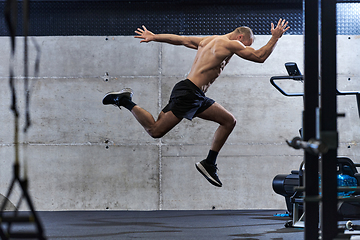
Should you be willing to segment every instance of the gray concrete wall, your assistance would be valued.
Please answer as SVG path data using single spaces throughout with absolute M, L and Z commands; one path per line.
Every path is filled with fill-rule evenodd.
M 287 74 L 283 63 L 294 60 L 303 71 L 303 36 L 284 36 L 279 42 L 275 51 L 264 64 L 253 63 L 234 57 L 207 94 L 234 114 L 239 122 L 218 157 L 219 176 L 223 183 L 223 188 L 212 187 L 195 169 L 194 163 L 206 157 L 217 124 L 198 119 L 192 121 L 184 120 L 162 139 L 151 139 L 126 109 L 120 111 L 112 106 L 103 106 L 101 100 L 108 91 L 131 87 L 135 93 L 133 100 L 156 117 L 167 102 L 173 85 L 187 76 L 196 51 L 183 47 L 156 43 L 140 44 L 138 38 L 114 36 L 110 37 L 35 37 L 41 48 L 41 63 L 39 77 L 31 79 L 31 107 L 32 125 L 27 135 L 21 132 L 20 159 L 27 162 L 30 185 L 29 190 L 37 210 L 57 210 L 124 209 L 128 210 L 187 209 L 272 209 L 285 208 L 284 198 L 274 193 L 271 184 L 275 175 L 297 169 L 302 160 L 303 154 L 286 146 L 285 140 L 297 136 L 301 126 L 302 98 L 286 98 L 276 91 L 269 83 L 270 76 Z M 5 195 L 11 179 L 14 158 L 13 129 L 13 116 L 10 110 L 10 95 L 8 77 L 10 43 L 8 38 L 0 38 L 1 47 L 0 54 L 0 123 L 0 194 Z M 359 58 L 360 40 L 358 36 L 339 36 L 338 57 L 339 90 L 359 90 L 360 71 L 357 64 Z M 339 120 L 340 138 L 340 154 L 348 156 L 356 161 L 359 154 L 359 119 L 354 96 L 339 97 L 339 111 L 347 114 L 346 118 Z M 15 67 L 22 126 L 24 121 L 24 114 L 22 50 L 22 39 L 18 37 Z M 290 91 L 302 91 L 303 83 L 289 82 L 282 86 Z M 257 36 L 253 47 L 258 48 L 265 44 L 271 36 Z M 34 78 L 33 65 L 36 55 L 33 45 L 30 45 L 30 75 Z M 13 203 L 17 201 L 20 192 L 17 187 L 9 199 Z

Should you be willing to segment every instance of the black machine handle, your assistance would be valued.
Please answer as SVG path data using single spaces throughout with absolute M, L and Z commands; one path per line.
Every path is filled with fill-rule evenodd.
M 270 83 L 282 94 L 289 97 L 298 96 L 302 96 L 305 94 L 301 93 L 288 93 L 283 90 L 280 86 L 275 83 L 275 80 L 294 80 L 299 81 L 303 80 L 303 76 L 301 75 L 297 76 L 274 76 L 270 78 Z
M 286 64 L 285 62 L 285 67 L 289 75 L 287 76 L 275 76 L 271 77 L 270 81 L 273 86 L 282 94 L 289 97 L 296 96 L 304 96 L 304 93 L 288 93 L 283 90 L 280 86 L 275 83 L 275 80 L 289 80 L 302 81 L 304 78 L 299 69 L 298 68 L 297 64 L 294 62 L 287 62 Z
M 273 86 L 282 94 L 285 96 L 289 97 L 304 96 L 304 93 L 289 93 L 285 92 L 282 88 L 275 83 L 275 80 L 294 80 L 299 81 L 299 78 L 304 76 L 300 75 L 302 76 L 275 76 L 271 77 L 270 81 Z M 358 110 L 359 119 L 360 117 L 360 92 L 349 91 L 341 92 L 337 90 L 336 89 L 336 94 L 339 95 L 345 96 L 346 95 L 356 95 L 356 98 Z
M 292 62 L 289 62 L 284 64 L 289 74 L 289 76 L 274 76 L 270 78 L 270 82 L 279 92 L 285 96 L 290 97 L 300 96 L 304 96 L 304 93 L 288 93 L 282 89 L 279 85 L 276 84 L 275 80 L 288 80 L 303 81 L 305 76 L 301 75 L 296 63 Z M 360 116 L 360 92 L 358 91 L 349 91 L 341 92 L 336 89 L 336 94 L 339 95 L 356 95 L 358 110 L 359 118 Z
M 288 93 L 283 90 L 280 86 L 276 84 L 275 80 L 289 80 L 302 81 L 303 79 L 303 75 L 298 75 L 300 76 L 274 76 L 270 78 L 270 81 L 273 86 L 282 94 L 286 96 L 292 97 L 293 96 L 302 96 L 305 94 L 301 93 Z M 358 103 L 359 102 L 360 94 L 360 92 L 349 91 L 341 92 L 339 90 L 335 90 L 337 91 L 337 95 L 356 95 L 357 99 Z

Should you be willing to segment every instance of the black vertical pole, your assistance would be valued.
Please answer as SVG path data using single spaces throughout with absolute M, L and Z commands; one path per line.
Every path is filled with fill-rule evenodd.
M 337 235 L 337 150 L 338 144 L 337 121 L 336 85 L 336 0 L 322 0 L 321 5 L 321 140 L 329 147 L 329 151 L 325 154 L 323 154 L 321 164 L 322 186 L 321 226 L 322 232 L 322 239 L 334 239 Z
M 312 138 L 316 138 L 316 114 L 319 104 L 319 49 L 318 44 L 319 40 L 319 0 L 304 0 L 305 24 L 304 51 L 304 71 L 305 75 L 304 88 L 304 102 L 303 125 L 303 140 L 307 141 Z M 304 240 L 309 240 L 318 239 L 319 207 L 319 202 L 313 200 L 318 196 L 319 191 L 318 178 L 318 169 L 319 167 L 318 156 L 311 154 L 304 150 L 305 168 L 305 236 Z

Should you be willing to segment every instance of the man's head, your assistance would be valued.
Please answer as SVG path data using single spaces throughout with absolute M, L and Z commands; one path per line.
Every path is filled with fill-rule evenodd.
M 252 31 L 249 27 L 243 26 L 241 27 L 239 27 L 234 30 L 235 36 L 236 34 L 236 39 L 241 42 L 246 46 L 251 46 L 254 40 L 254 35 Z

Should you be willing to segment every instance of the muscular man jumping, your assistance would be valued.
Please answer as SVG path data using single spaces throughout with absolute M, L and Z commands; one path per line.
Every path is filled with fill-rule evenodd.
M 113 104 L 119 107 L 123 106 L 130 111 L 151 137 L 155 138 L 159 138 L 163 136 L 175 126 L 184 118 L 191 120 L 195 117 L 215 122 L 220 124 L 214 135 L 209 153 L 207 158 L 195 164 L 198 171 L 212 184 L 218 187 L 223 186 L 217 174 L 217 166 L 216 162 L 217 156 L 236 124 L 236 120 L 234 116 L 217 102 L 205 96 L 207 90 L 220 74 L 231 58 L 235 54 L 241 58 L 255 62 L 262 63 L 268 58 L 274 49 L 279 38 L 289 29 L 288 24 L 285 20 L 280 19 L 275 27 L 271 22 L 271 32 L 272 36 L 266 45 L 257 50 L 250 47 L 254 40 L 254 36 L 252 30 L 247 27 L 240 27 L 227 34 L 218 36 L 197 37 L 191 36 L 182 36 L 171 34 L 155 34 L 147 30 L 145 26 L 137 29 L 135 38 L 143 39 L 139 42 L 162 42 L 175 45 L 183 45 L 189 48 L 196 49 L 197 53 L 190 72 L 186 79 L 177 83 L 174 87 L 171 94 L 169 102 L 161 112 L 156 121 L 150 113 L 132 102 L 133 93 L 131 89 L 126 88 L 119 92 L 111 92 L 105 95 L 103 99 L 103 105 Z

